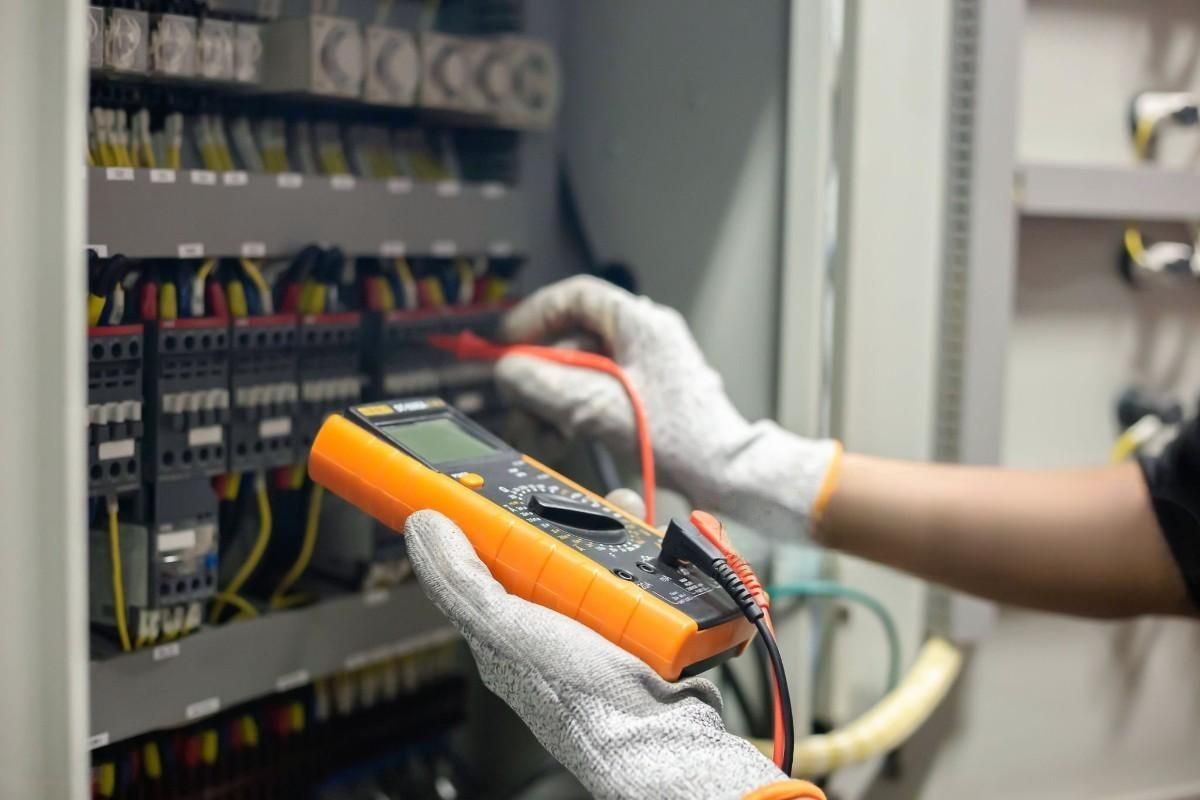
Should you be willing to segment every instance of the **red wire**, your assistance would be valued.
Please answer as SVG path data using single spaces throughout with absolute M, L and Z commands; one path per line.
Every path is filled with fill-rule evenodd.
M 458 359 L 497 360 L 508 354 L 519 354 L 566 365 L 594 370 L 610 375 L 619 381 L 628 397 L 634 414 L 642 479 L 642 490 L 645 507 L 645 518 L 648 524 L 654 525 L 656 484 L 653 451 L 645 410 L 638 393 L 628 376 L 612 359 L 598 354 L 527 344 L 499 345 L 488 341 L 469 331 L 465 331 L 455 335 L 436 334 L 427 338 L 431 345 L 452 352 Z

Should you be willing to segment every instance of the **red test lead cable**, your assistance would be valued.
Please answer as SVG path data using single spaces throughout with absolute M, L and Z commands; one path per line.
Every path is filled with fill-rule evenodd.
M 642 477 L 642 492 L 645 505 L 645 521 L 653 527 L 655 523 L 655 491 L 656 487 L 652 444 L 644 407 L 636 389 L 627 375 L 615 361 L 605 356 L 581 351 L 526 344 L 512 344 L 502 345 L 489 342 L 468 330 L 455 335 L 430 335 L 427 340 L 431 345 L 450 352 L 459 359 L 494 361 L 508 355 L 522 355 L 566 365 L 602 372 L 615 378 L 622 386 L 629 399 L 633 411 Z

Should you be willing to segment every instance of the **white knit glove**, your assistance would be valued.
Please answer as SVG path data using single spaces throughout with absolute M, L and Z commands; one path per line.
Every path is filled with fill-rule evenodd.
M 740 798 L 759 787 L 783 780 L 785 776 L 750 744 L 726 731 L 719 714 L 720 697 L 714 685 L 697 677 L 669 684 L 639 660 L 573 619 L 510 594 L 492 577 L 459 527 L 438 512 L 422 511 L 410 516 L 405 527 L 408 556 L 427 596 L 463 634 L 475 658 L 484 684 L 514 709 L 545 748 L 597 798 L 679 800 Z M 818 797 L 799 792 L 794 797 Z
M 606 350 L 628 374 L 645 404 L 656 461 L 664 474 L 697 507 L 727 514 L 763 532 L 780 537 L 810 530 L 812 509 L 841 446 L 832 440 L 808 440 L 789 433 L 771 421 L 747 422 L 726 397 L 720 376 L 708 365 L 680 313 L 590 276 L 576 276 L 540 290 L 514 308 L 505 318 L 504 333 L 509 340 L 535 342 L 582 333 L 598 335 Z M 628 452 L 634 447 L 635 428 L 630 404 L 618 382 L 605 374 L 513 354 L 499 361 L 496 374 L 501 388 L 510 401 L 570 435 L 594 436 Z

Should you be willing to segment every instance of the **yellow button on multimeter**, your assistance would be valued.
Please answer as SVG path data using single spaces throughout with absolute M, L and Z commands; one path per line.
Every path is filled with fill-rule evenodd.
M 657 531 L 508 445 L 440 400 L 434 398 L 359 405 L 326 420 L 315 440 L 309 460 L 309 474 L 317 482 L 398 532 L 410 513 L 423 509 L 438 510 L 460 526 L 494 576 L 509 592 L 574 618 L 639 658 L 668 680 L 695 673 L 741 651 L 754 635 L 754 628 L 714 580 L 685 564 L 670 566 L 659 559 L 662 539 Z

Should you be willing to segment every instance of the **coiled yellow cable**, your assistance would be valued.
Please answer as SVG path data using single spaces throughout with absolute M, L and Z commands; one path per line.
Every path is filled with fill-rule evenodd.
M 946 639 L 934 637 L 926 641 L 912 667 L 897 687 L 856 720 L 848 725 L 825 734 L 809 736 L 797 741 L 794 750 L 792 777 L 808 777 L 825 774 L 850 764 L 859 763 L 886 754 L 908 739 L 931 715 L 945 697 L 961 670 L 962 652 Z M 774 742 L 755 738 L 752 743 L 769 758 Z

